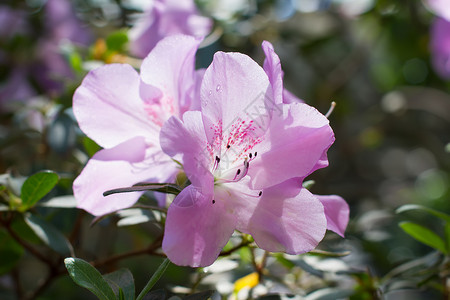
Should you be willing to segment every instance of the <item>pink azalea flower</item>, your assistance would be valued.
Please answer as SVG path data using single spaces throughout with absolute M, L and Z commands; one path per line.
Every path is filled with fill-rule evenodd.
M 173 115 L 180 115 L 190 108 L 200 106 L 193 101 L 198 98 L 196 94 L 197 78 L 201 78 L 203 71 L 194 71 L 195 52 L 201 40 L 186 36 L 174 36 L 162 40 L 144 60 L 139 75 L 130 65 L 120 64 L 106 65 L 90 72 L 76 91 L 73 100 L 73 109 L 81 130 L 98 144 L 104 148 L 92 157 L 74 183 L 73 188 L 78 207 L 83 209 L 94 215 L 102 215 L 131 206 L 136 202 L 142 193 L 133 193 L 119 194 L 103 197 L 103 192 L 116 188 L 130 186 L 141 181 L 167 182 L 172 180 L 178 171 L 177 164 L 168 156 L 162 152 L 159 143 L 159 132 L 164 121 Z
M 424 2 L 427 7 L 436 15 L 446 19 L 446 20 L 450 21 L 450 4 L 448 0 L 425 0 Z
M 430 48 L 432 56 L 432 64 L 435 70 L 442 78 L 446 79 L 450 79 L 450 22 L 442 18 L 436 18 L 432 26 L 431 31 Z
M 305 253 L 315 248 L 324 235 L 327 228 L 343 235 L 348 219 L 348 207 L 343 199 L 337 196 L 318 197 L 301 187 L 302 179 L 317 169 L 327 166 L 326 152 L 335 139 L 327 118 L 315 109 L 303 103 L 283 104 L 281 73 L 268 71 L 277 69 L 266 64 L 268 74 L 250 58 L 243 54 L 217 52 L 210 67 L 206 70 L 201 87 L 201 111 L 191 111 L 184 113 L 182 120 L 172 116 L 161 129 L 160 139 L 162 150 L 172 157 L 183 160 L 183 167 L 192 184 L 186 188 L 175 198 L 168 211 L 162 248 L 172 262 L 179 265 L 204 266 L 212 264 L 229 239 L 235 229 L 253 236 L 258 246 L 270 252 L 280 251 L 292 254 Z
M 199 37 L 204 37 L 210 32 L 212 25 L 212 20 L 208 18 L 201 16 L 198 11 L 193 0 L 185 0 L 181 1 L 175 0 L 155 0 L 135 26 L 130 31 L 130 50 L 132 54 L 141 57 L 145 57 L 157 43 L 158 41 L 167 36 L 178 34 L 184 34 Z

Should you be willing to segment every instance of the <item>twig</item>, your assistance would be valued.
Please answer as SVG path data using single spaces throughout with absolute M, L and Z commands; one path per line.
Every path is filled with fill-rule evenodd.
M 148 247 L 143 249 L 135 250 L 116 255 L 105 259 L 96 261 L 92 261 L 91 264 L 95 267 L 99 268 L 98 267 L 106 265 L 123 259 L 131 257 L 145 254 L 149 254 L 161 256 L 163 256 L 159 254 L 154 252 L 156 250 L 161 247 L 162 240 L 162 236 L 156 240 Z
M 57 269 L 53 267 L 50 267 L 49 270 L 50 272 L 46 278 L 39 285 L 35 290 L 26 295 L 23 299 L 24 300 L 30 300 L 35 299 L 48 288 L 49 285 L 58 277 L 66 273 L 66 269 Z
M 9 223 L 2 222 L 4 226 L 12 238 L 22 246 L 33 255 L 38 259 L 50 266 L 52 266 L 53 262 L 30 245 L 19 237 L 11 228 Z
M 77 212 L 79 213 L 78 214 L 77 217 L 75 221 L 74 226 L 68 238 L 69 241 L 73 246 L 78 239 L 79 241 L 79 238 L 81 230 L 83 218 L 85 214 L 85 212 L 81 210 Z
M 252 242 L 248 241 L 245 241 L 240 244 L 226 251 L 221 252 L 219 256 L 226 256 L 231 254 L 235 251 L 243 247 L 247 246 Z

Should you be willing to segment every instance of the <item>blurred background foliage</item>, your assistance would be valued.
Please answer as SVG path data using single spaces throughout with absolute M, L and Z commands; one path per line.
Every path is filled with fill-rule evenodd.
M 264 56 L 260 46 L 263 39 L 272 42 L 283 66 L 285 87 L 301 99 L 325 113 L 333 100 L 338 104 L 329 118 L 337 140 L 329 152 L 330 167 L 314 172 L 312 191 L 317 194 L 339 194 L 351 205 L 351 217 L 345 240 L 329 233 L 318 249 L 350 254 L 341 257 L 271 255 L 269 259 L 257 249 L 242 247 L 213 268 L 201 270 L 171 266 L 158 285 L 176 293 L 213 289 L 224 295 L 240 298 L 255 297 L 270 299 L 267 293 L 286 293 L 312 299 L 446 299 L 449 295 L 449 222 L 421 209 L 412 209 L 396 214 L 396 209 L 407 204 L 416 204 L 449 214 L 450 146 L 450 83 L 435 72 L 431 63 L 430 28 L 435 17 L 421 1 L 363 0 L 197 0 L 197 5 L 203 15 L 213 18 L 215 25 L 197 53 L 198 67 L 207 67 L 216 51 L 239 51 L 249 55 L 262 64 Z M 131 212 L 149 222 L 124 226 L 126 215 L 116 215 L 89 226 L 93 218 L 85 213 L 61 204 L 45 206 L 46 201 L 71 194 L 71 184 L 86 162 L 100 148 L 81 133 L 71 111 L 72 94 L 88 70 L 105 63 L 129 63 L 138 68 L 141 60 L 128 54 L 128 31 L 141 15 L 147 1 L 129 0 L 78 0 L 69 2 L 70 12 L 50 14 L 45 0 L 3 0 L 0 6 L 0 167 L 1 178 L 0 277 L 0 299 L 94 299 L 92 294 L 76 286 L 66 274 L 62 262 L 64 255 L 47 243 L 29 226 L 30 216 L 9 210 L 16 200 L 15 210 L 30 211 L 61 231 L 75 249 L 76 255 L 91 262 L 105 274 L 125 266 L 132 271 L 137 287 L 141 288 L 160 263 L 161 253 L 150 247 L 158 246 L 161 229 L 158 212 L 140 211 Z M 51 170 L 58 175 L 56 187 L 36 205 L 25 207 L 20 201 L 20 188 L 26 178 L 41 170 Z M 398 224 L 404 221 L 411 221 L 428 228 L 444 241 L 447 253 L 410 237 Z M 266 280 L 260 281 L 245 275 L 256 272 Z M 232 240 L 227 247 L 232 250 L 240 242 Z M 79 24 L 77 32 L 71 32 L 74 23 Z M 150 195 L 143 203 L 153 203 Z M 30 252 L 34 248 L 42 258 Z M 264 262 L 264 272 L 257 266 Z

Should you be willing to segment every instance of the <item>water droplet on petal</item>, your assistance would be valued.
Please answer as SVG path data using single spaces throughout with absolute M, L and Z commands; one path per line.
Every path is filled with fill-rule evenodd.
M 211 89 L 208 93 L 209 97 L 210 96 L 212 95 L 212 91 Z
M 220 92 L 222 88 L 220 84 L 216 86 L 216 91 L 219 92 Z

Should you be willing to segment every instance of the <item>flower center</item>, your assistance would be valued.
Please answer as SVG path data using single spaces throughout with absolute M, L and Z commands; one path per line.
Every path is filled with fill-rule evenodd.
M 165 95 L 161 95 L 163 96 L 146 101 L 144 108 L 149 118 L 152 122 L 162 128 L 163 123 L 173 115 L 178 113 L 174 103 L 174 99 Z
M 254 149 L 263 139 L 263 136 L 258 136 L 256 133 L 259 127 L 253 120 L 244 120 L 238 117 L 233 124 L 222 131 L 223 125 L 220 121 L 212 128 L 214 131 L 213 142 L 207 145 L 207 149 L 211 158 L 212 165 L 210 170 L 214 175 L 216 183 L 233 182 L 239 181 L 247 175 L 250 166 L 250 162 L 256 158 L 258 154 Z

